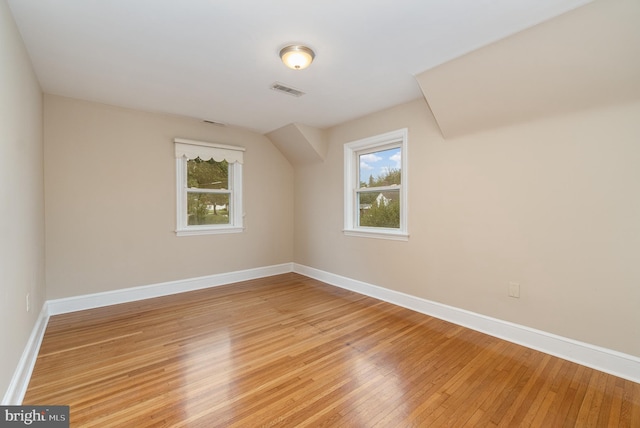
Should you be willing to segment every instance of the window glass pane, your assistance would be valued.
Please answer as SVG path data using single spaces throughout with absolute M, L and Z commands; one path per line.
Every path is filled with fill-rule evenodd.
M 399 190 L 391 190 L 393 191 L 375 192 L 358 192 L 359 226 L 370 227 L 400 228 L 400 194 Z
M 212 159 L 205 161 L 198 158 L 187 161 L 187 188 L 215 189 L 229 189 L 229 166 L 227 161 L 217 162 Z
M 187 207 L 188 225 L 200 225 L 223 224 L 229 224 L 229 194 L 215 194 L 209 193 L 187 192 Z
M 375 187 L 395 185 L 401 184 L 401 147 L 394 148 L 360 154 L 358 154 L 359 175 L 360 187 Z

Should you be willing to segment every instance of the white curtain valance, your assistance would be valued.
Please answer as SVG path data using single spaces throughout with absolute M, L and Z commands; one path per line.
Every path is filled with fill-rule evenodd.
M 174 139 L 175 147 L 175 152 L 176 158 L 186 157 L 188 159 L 192 159 L 199 158 L 206 161 L 212 159 L 217 162 L 225 160 L 230 163 L 243 163 L 243 157 L 244 147 L 202 142 L 198 141 L 178 138 Z

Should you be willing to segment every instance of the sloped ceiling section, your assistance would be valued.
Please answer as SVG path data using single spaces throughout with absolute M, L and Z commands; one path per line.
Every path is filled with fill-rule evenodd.
M 317 128 L 297 123 L 292 123 L 266 134 L 271 141 L 283 154 L 292 165 L 308 164 L 315 162 L 324 161 L 328 148 L 328 143 L 325 131 Z
M 592 107 L 640 99 L 640 0 L 599 0 L 415 76 L 445 138 L 491 128 Z

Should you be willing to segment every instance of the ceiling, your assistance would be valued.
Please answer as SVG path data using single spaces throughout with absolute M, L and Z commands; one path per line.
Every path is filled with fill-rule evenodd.
M 295 1 L 291 0 L 91 0 L 8 0 L 9 4 L 30 55 L 43 92 L 142 110 L 176 114 L 243 127 L 266 133 L 292 123 L 324 128 L 423 96 L 414 75 L 587 3 L 592 0 L 402 0 L 376 1 L 354 0 Z M 279 49 L 290 43 L 304 43 L 316 51 L 316 60 L 307 70 L 289 70 L 279 61 Z M 270 90 L 275 81 L 307 93 L 298 98 Z

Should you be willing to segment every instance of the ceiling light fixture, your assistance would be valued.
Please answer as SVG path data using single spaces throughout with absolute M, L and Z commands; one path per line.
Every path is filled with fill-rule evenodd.
M 306 46 L 298 45 L 291 45 L 281 49 L 279 55 L 284 64 L 288 67 L 295 70 L 301 70 L 307 68 L 311 64 L 315 57 L 315 52 Z

